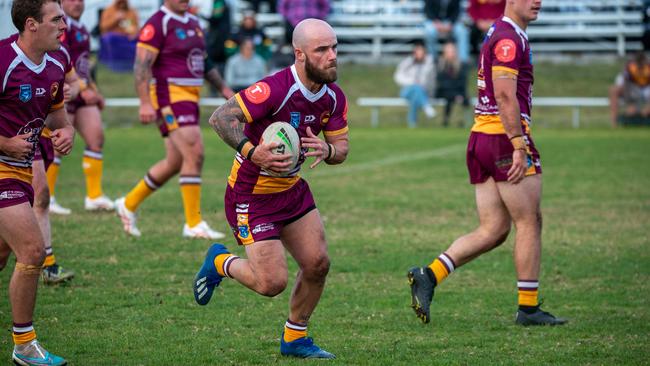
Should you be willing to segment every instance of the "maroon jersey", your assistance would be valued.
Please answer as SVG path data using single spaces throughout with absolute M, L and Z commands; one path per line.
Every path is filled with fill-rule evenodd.
M 69 53 L 71 62 L 79 77 L 87 83 L 90 81 L 90 63 L 89 59 L 90 55 L 90 35 L 85 26 L 80 22 L 67 16 L 66 21 L 68 26 L 61 39 L 62 44 Z
M 152 68 L 154 83 L 151 88 L 152 103 L 156 109 L 175 103 L 185 101 L 198 102 L 200 90 L 203 83 L 205 55 L 205 46 L 204 35 L 197 17 L 188 13 L 181 16 L 172 12 L 163 5 L 159 10 L 151 16 L 141 30 L 137 47 L 142 47 L 158 54 Z
M 273 122 L 282 121 L 290 123 L 297 130 L 299 137 L 307 137 L 306 128 L 309 127 L 316 136 L 322 131 L 325 136 L 334 136 L 348 132 L 347 119 L 347 101 L 341 89 L 334 83 L 324 85 L 318 93 L 311 93 L 299 79 L 294 66 L 291 66 L 263 79 L 235 95 L 236 100 L 243 111 L 248 123 L 245 127 L 244 134 L 253 144 L 257 145 L 265 129 Z M 229 184 L 236 192 L 259 194 L 274 193 L 284 191 L 292 187 L 300 178 L 298 173 L 304 160 L 304 148 L 298 166 L 286 177 L 271 177 L 258 166 L 237 153 L 229 177 Z
M 532 53 L 526 33 L 513 21 L 506 16 L 495 22 L 488 32 L 481 49 L 478 68 L 478 100 L 475 110 L 475 121 L 472 131 L 493 134 L 504 134 L 505 130 L 499 116 L 499 111 L 494 92 L 492 77 L 493 71 L 503 71 L 511 73 L 517 76 L 517 98 L 520 110 L 523 131 L 527 131 L 531 120 L 533 74 Z
M 30 134 L 27 140 L 32 143 L 32 151 L 27 158 L 19 160 L 0 153 L 0 179 L 14 178 L 31 183 L 31 166 L 34 154 L 48 113 L 63 107 L 63 87 L 65 66 L 50 54 L 46 53 L 41 63 L 36 65 L 25 55 L 15 42 L 0 43 L 0 78 L 2 85 L 0 92 L 0 135 L 9 138 L 22 134 Z

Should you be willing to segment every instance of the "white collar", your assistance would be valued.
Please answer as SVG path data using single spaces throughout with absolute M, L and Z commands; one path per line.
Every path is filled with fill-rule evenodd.
M 71 17 L 66 15 L 67 23 L 74 26 L 78 28 L 81 28 L 85 26 L 81 23 L 82 22 L 76 20 Z
M 310 102 L 314 102 L 321 98 L 328 90 L 327 84 L 324 84 L 320 90 L 316 93 L 312 93 L 309 89 L 304 86 L 299 77 L 296 70 L 295 63 L 290 68 L 295 81 L 304 97 L 310 101 Z
M 160 9 L 162 11 L 168 16 L 183 23 L 187 23 L 190 19 L 190 18 L 187 11 L 183 16 L 179 16 L 179 15 L 173 12 L 163 5 L 162 5 Z
M 42 62 L 38 65 L 31 61 L 20 48 L 14 40 L 11 45 L 21 62 L 22 62 L 32 71 L 38 74 L 43 71 L 46 65 L 49 56 L 46 52 L 43 57 Z
M 515 22 L 510 18 L 505 16 L 502 19 L 502 21 L 509 23 L 513 28 L 527 40 L 528 40 L 528 37 L 525 31 Z

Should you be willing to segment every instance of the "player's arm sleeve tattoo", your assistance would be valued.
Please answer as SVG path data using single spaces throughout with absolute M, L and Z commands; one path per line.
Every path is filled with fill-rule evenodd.
M 152 77 L 152 66 L 156 59 L 157 53 L 144 48 L 138 47 L 136 50 L 136 55 L 134 63 L 134 75 L 136 92 L 142 101 L 149 101 L 149 84 Z
M 235 98 L 234 97 L 229 99 L 226 103 L 218 108 L 212 115 L 209 120 L 210 124 L 219 136 L 231 147 L 236 150 L 238 146 L 245 137 L 244 132 L 244 128 L 246 121 L 245 115 Z

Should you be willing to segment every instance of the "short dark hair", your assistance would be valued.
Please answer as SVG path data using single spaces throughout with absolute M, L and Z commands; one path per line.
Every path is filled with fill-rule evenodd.
M 13 23 L 20 33 L 24 32 L 25 23 L 28 18 L 32 18 L 41 23 L 43 20 L 42 8 L 45 3 L 54 2 L 60 3 L 60 0 L 14 0 L 12 5 L 11 14 Z
M 412 44 L 414 48 L 417 47 L 425 47 L 425 45 L 424 41 L 420 39 L 417 39 L 413 41 Z

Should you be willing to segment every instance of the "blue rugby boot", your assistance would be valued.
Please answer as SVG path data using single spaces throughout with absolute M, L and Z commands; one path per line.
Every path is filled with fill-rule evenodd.
M 15 365 L 26 366 L 60 366 L 67 365 L 67 361 L 61 357 L 51 354 L 40 345 L 36 339 L 30 342 L 22 345 L 15 346 L 12 356 L 12 359 Z
M 290 356 L 300 358 L 313 358 L 332 359 L 336 358 L 334 354 L 328 352 L 315 345 L 311 337 L 303 337 L 290 342 L 284 342 L 284 332 L 281 337 L 280 347 L 280 351 L 283 356 Z
M 214 263 L 216 256 L 223 254 L 229 254 L 229 252 L 225 246 L 216 242 L 209 248 L 202 266 L 196 275 L 193 282 L 193 291 L 196 302 L 200 305 L 206 305 L 210 300 L 215 287 L 219 285 L 223 278 L 217 271 Z

